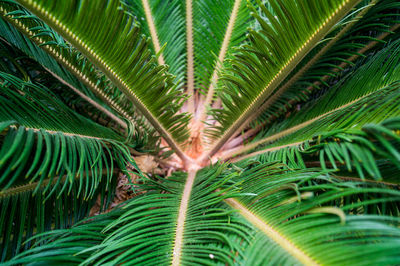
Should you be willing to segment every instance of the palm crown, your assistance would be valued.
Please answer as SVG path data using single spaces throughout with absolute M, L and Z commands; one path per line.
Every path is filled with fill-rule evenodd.
M 397 0 L 268 0 L 112 0 L 104 1 L 0 0 L 1 69 L 0 112 L 0 205 L 1 260 L 7 264 L 143 264 L 147 265 L 182 264 L 230 265 L 299 264 L 398 264 L 400 246 L 398 177 L 400 166 L 400 107 L 400 43 L 398 36 L 400 5 Z M 135 182 L 127 185 L 134 196 L 111 210 L 96 216 L 88 215 L 95 204 L 103 213 L 114 199 L 118 176 L 134 177 Z M 162 170 L 155 175 L 155 169 L 143 171 L 146 165 L 136 164 L 142 157 L 149 158 Z

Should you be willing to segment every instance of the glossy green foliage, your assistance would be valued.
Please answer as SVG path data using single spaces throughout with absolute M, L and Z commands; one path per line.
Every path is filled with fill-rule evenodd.
M 226 58 L 234 51 L 233 47 L 237 46 L 245 41 L 246 33 L 247 28 L 254 19 L 250 15 L 249 9 L 247 7 L 247 1 L 240 1 L 239 9 L 236 15 L 232 14 L 235 2 L 232 0 L 227 1 L 217 0 L 194 1 L 193 14 L 194 26 L 195 30 L 194 35 L 194 51 L 196 86 L 202 93 L 206 93 L 213 80 L 212 79 L 213 71 L 218 63 L 218 59 L 230 20 L 234 17 L 234 24 L 226 51 Z
M 252 265 L 256 263 L 281 264 L 301 264 L 290 251 L 280 246 L 265 234 L 249 223 L 239 213 L 231 211 L 229 205 L 222 203 L 222 199 L 234 196 L 238 201 L 266 224 L 269 228 L 287 239 L 314 261 L 324 264 L 339 265 L 348 262 L 359 264 L 361 258 L 368 257 L 368 262 L 388 264 L 400 262 L 396 254 L 399 248 L 398 207 L 400 193 L 396 190 L 374 184 L 346 182 L 314 169 L 302 170 L 293 170 L 280 163 L 252 162 L 200 171 L 189 206 L 189 215 L 186 222 L 185 242 L 183 248 L 182 265 L 204 264 L 218 265 L 222 262 L 231 265 Z M 161 186 L 151 182 L 143 187 L 148 193 L 139 195 L 113 211 L 76 225 L 70 230 L 60 230 L 44 234 L 41 239 L 45 244 L 38 246 L 14 258 L 9 264 L 33 262 L 99 264 L 109 263 L 113 264 L 126 263 L 149 265 L 167 265 L 171 263 L 172 240 L 174 232 L 171 225 L 177 218 L 177 198 L 182 191 L 184 175 L 176 174 L 168 180 L 164 180 Z M 215 188 L 223 186 L 220 192 L 213 192 Z M 169 193 L 159 195 L 160 189 Z M 378 217 L 377 213 L 387 215 Z M 323 252 L 329 249 L 329 254 Z
M 308 162 L 319 162 L 318 166 L 325 170 L 332 169 L 339 171 L 337 175 L 348 175 L 355 171 L 355 176 L 362 179 L 369 178 L 377 180 L 386 180 L 386 176 L 381 173 L 389 168 L 394 172 L 400 171 L 399 144 L 400 140 L 398 132 L 400 128 L 399 118 L 392 118 L 382 122 L 381 124 L 366 124 L 360 129 L 338 129 L 323 133 L 315 137 L 300 144 L 289 147 L 283 148 L 277 151 L 270 151 L 258 156 L 258 160 L 263 162 L 276 161 L 280 161 L 293 168 L 305 168 Z M 391 178 L 391 182 L 396 183 L 400 182 L 399 178 Z
M 304 57 L 319 40 L 314 39 L 321 38 L 329 32 L 326 28 L 334 19 L 339 20 L 338 14 L 342 13 L 343 3 L 349 5 L 348 1 L 315 1 L 270 1 L 264 5 L 258 0 L 264 19 L 254 9 L 253 14 L 261 27 L 260 31 L 250 30 L 249 35 L 250 43 L 242 46 L 237 53 L 234 59 L 230 61 L 230 67 L 225 70 L 222 78 L 225 82 L 219 94 L 224 106 L 223 110 L 217 109 L 212 111 L 213 116 L 221 125 L 215 128 L 215 133 L 209 133 L 215 137 L 226 131 L 239 119 L 248 115 L 269 96 L 273 93 L 277 86 L 290 72 L 299 63 L 298 58 Z M 318 16 L 314 14 L 318 9 Z
M 139 187 L 137 191 L 146 190 L 146 194 L 139 195 L 108 214 L 103 215 L 86 222 L 75 225 L 71 230 L 62 230 L 46 234 L 42 240 L 47 244 L 38 246 L 15 258 L 11 263 L 41 262 L 45 260 L 52 263 L 67 263 L 72 261 L 76 263 L 102 265 L 107 263 L 118 264 L 169 265 L 172 260 L 175 230 L 174 226 L 178 216 L 179 204 L 187 174 L 180 173 L 172 176 L 168 179 L 159 179 L 155 182 L 150 180 L 144 180 L 145 184 Z M 230 181 L 236 174 L 221 177 L 221 173 L 227 166 L 220 166 L 213 169 L 204 170 L 198 173 L 190 199 L 188 210 L 189 214 L 185 223 L 184 243 L 182 249 L 182 263 L 186 265 L 217 263 L 225 263 L 234 264 L 231 251 L 236 244 L 226 236 L 233 235 L 244 237 L 248 226 L 239 221 L 234 217 L 229 217 L 233 212 L 222 203 L 223 199 L 232 196 L 236 191 L 235 184 Z
M 148 40 L 140 32 L 139 28 L 132 17 L 119 8 L 119 0 L 113 0 L 106 3 L 90 1 L 62 2 L 56 5 L 51 1 L 42 1 L 34 6 L 30 3 L 22 1 L 21 3 L 32 9 L 34 13 L 47 17 L 46 22 L 60 33 L 66 40 L 70 42 L 108 76 L 117 86 L 150 121 L 157 129 L 164 128 L 179 142 L 184 141 L 188 132 L 184 129 L 189 117 L 185 114 L 176 113 L 181 107 L 184 97 L 173 83 L 173 78 L 165 72 L 166 66 L 157 66 L 155 58 L 148 48 Z M 90 15 L 91 10 L 101 10 L 105 10 L 100 14 Z M 51 13 L 52 17 L 44 15 Z
M 175 76 L 179 89 L 185 84 L 186 75 L 185 71 L 186 65 L 186 35 L 185 12 L 185 5 L 184 1 L 180 0 L 165 1 L 159 0 L 150 0 L 148 3 L 152 12 L 151 11 L 152 19 L 156 28 L 159 41 L 162 48 L 161 54 L 165 60 L 165 62 L 169 67 L 168 71 Z M 144 33 L 148 36 L 150 36 L 150 31 L 148 27 L 148 22 L 145 14 L 142 0 L 125 0 L 120 1 L 125 4 L 129 13 L 135 18 L 137 23 L 142 27 Z
M 0 121 L 14 120 L 23 126 L 38 129 L 43 129 L 53 131 L 60 131 L 72 134 L 85 135 L 93 137 L 113 139 L 118 141 L 122 141 L 123 137 L 112 130 L 108 128 L 102 127 L 86 118 L 76 113 L 68 107 L 50 91 L 46 88 L 33 84 L 30 82 L 25 82 L 11 75 L 4 73 L 0 73 L 1 85 L 2 89 L 0 93 L 1 97 L 0 100 L 4 109 L 0 114 Z M 27 103 L 27 99 L 31 100 Z
M 44 87 L 35 85 L 4 73 L 0 73 L 1 81 L 0 101 L 2 108 L 0 115 L 0 138 L 1 142 L 0 151 L 0 195 L 2 224 L 1 231 L 2 261 L 30 246 L 21 244 L 34 233 L 46 231 L 53 228 L 65 227 L 87 216 L 90 208 L 100 194 L 104 205 L 112 199 L 116 183 L 116 168 L 126 171 L 128 163 L 136 166 L 130 155 L 127 147 L 122 143 L 124 139 L 112 130 L 101 126 L 76 113 L 59 100 L 57 96 Z
M 34 59 L 39 63 L 67 82 L 80 90 L 93 99 L 95 99 L 94 95 L 81 83 L 64 68 L 59 65 L 56 60 L 44 51 L 37 45 L 31 41 L 5 20 L 1 20 L 0 32 L 1 36 L 11 44 L 17 47 L 28 56 Z M 9 18 L 14 17 L 14 19 L 23 19 L 26 25 L 32 24 L 29 27 L 37 30 L 31 32 L 35 35 L 37 35 L 36 40 L 40 37 L 44 41 L 43 45 L 53 43 L 53 47 L 58 46 L 63 50 L 72 49 L 53 31 L 44 25 L 36 18 L 20 7 L 15 6 L 15 9 L 9 13 Z M 75 65 L 79 65 L 77 61 L 70 61 Z M 70 58 L 79 57 L 76 53 L 75 56 L 71 55 Z
M 2 239 L 0 242 L 1 256 L 1 261 L 4 262 L 22 251 L 30 248 L 35 241 L 28 241 L 33 235 L 59 228 L 66 228 L 88 216 L 90 209 L 93 205 L 98 195 L 102 195 L 102 208 L 108 206 L 107 203 L 111 201 L 114 195 L 112 191 L 116 187 L 115 178 L 114 183 L 109 185 L 110 191 L 105 191 L 105 186 L 99 186 L 94 195 L 97 196 L 84 199 L 81 195 L 77 193 L 79 185 L 75 182 L 67 185 L 70 187 L 70 193 L 62 192 L 62 187 L 60 184 L 57 189 L 50 185 L 46 192 L 46 186 L 41 187 L 33 192 L 34 183 L 32 186 L 21 186 L 17 187 L 5 194 L 0 191 L 0 203 L 1 209 L 0 218 L 1 222 L 0 231 Z M 49 194 L 52 190 L 52 195 Z
M 396 0 L 273 0 L 269 1 L 173 0 L 76 0 L 70 1 L 32 0 L 0 0 L 1 21 L 0 29 L 0 83 L 0 257 L 9 265 L 27 264 L 82 265 L 170 265 L 175 262 L 185 265 L 292 265 L 316 263 L 323 265 L 400 265 L 400 195 L 399 188 L 400 156 L 400 108 L 400 47 L 399 34 L 387 32 L 398 29 L 400 5 Z M 193 161 L 185 157 L 184 147 L 202 134 L 198 131 L 187 143 L 189 116 L 185 112 L 187 65 L 189 59 L 194 61 L 195 89 L 194 103 L 200 103 L 211 84 L 218 88 L 213 103 L 223 102 L 206 119 L 206 129 L 217 141 L 203 137 L 213 147 L 204 146 L 203 160 Z M 153 144 L 156 158 L 143 155 L 154 167 L 129 184 L 129 191 L 134 197 L 105 214 L 87 217 L 95 201 L 103 211 L 113 198 L 118 175 L 130 174 L 127 169 L 138 168 L 131 157 L 143 154 L 154 134 L 166 141 Z M 101 110 L 78 108 L 74 98 L 65 91 L 72 86 L 97 102 L 118 118 L 130 124 L 125 133 L 115 124 L 93 119 Z M 253 151 L 264 154 L 235 163 L 217 163 L 199 170 L 195 169 L 221 157 L 230 160 L 234 154 L 242 155 Z M 232 18 L 236 18 L 223 63 L 217 60 L 223 41 L 227 36 L 227 26 Z M 187 47 L 187 4 L 193 6 L 193 47 Z M 258 130 L 246 126 L 242 136 L 236 132 L 242 126 L 267 122 L 267 126 Z M 267 102 L 269 107 L 257 118 L 252 116 Z M 240 4 L 237 18 L 231 14 L 235 3 Z M 174 151 L 178 154 L 168 161 L 162 158 Z M 358 50 L 364 47 L 369 50 L 363 56 Z M 212 79 L 213 73 L 219 73 L 218 82 Z M 190 58 L 189 48 L 194 48 L 194 57 Z M 302 101 L 295 111 L 291 105 Z M 158 51 L 154 35 L 162 47 Z M 33 60 L 42 65 L 34 68 Z M 151 13 L 144 12 L 147 3 Z
M 354 167 L 357 172 L 359 177 L 365 179 L 365 172 L 369 176 L 375 179 L 381 180 L 382 176 L 379 170 L 378 163 L 378 159 L 385 159 L 396 168 L 400 170 L 400 158 L 398 150 L 400 138 L 395 132 L 400 129 L 399 119 L 391 119 L 384 121 L 381 125 L 368 124 L 363 127 L 362 131 L 356 130 L 349 130 L 349 132 L 331 132 L 330 136 L 328 135 L 321 139 L 321 144 L 318 144 L 309 149 L 307 152 L 311 152 L 319 151 L 320 161 L 323 168 L 327 168 L 324 161 L 330 162 L 333 169 L 338 169 L 336 163 L 346 165 L 347 170 L 351 172 Z
M 285 135 L 267 147 L 278 146 L 308 140 L 317 135 L 321 134 L 337 129 L 360 128 L 367 123 L 379 123 L 391 117 L 399 116 L 399 109 L 397 108 L 399 96 L 399 86 L 400 74 L 399 70 L 400 42 L 396 41 L 375 55 L 370 57 L 362 66 L 357 67 L 338 83 L 331 87 L 327 93 L 314 101 L 310 101 L 298 111 L 283 121 L 276 122 L 273 126 L 258 135 L 254 140 L 259 140 L 287 130 L 293 129 L 290 133 Z M 304 124 L 303 126 L 296 130 L 296 126 Z
M 243 195 L 238 200 L 273 230 L 287 239 L 308 257 L 318 264 L 329 265 L 337 265 L 350 264 L 358 265 L 371 264 L 398 264 L 400 259 L 398 255 L 400 231 L 398 227 L 400 220 L 398 219 L 400 194 L 398 190 L 388 188 L 375 184 L 368 185 L 364 183 L 348 182 L 330 177 L 327 173 L 315 172 L 311 169 L 294 171 L 279 163 L 271 163 L 263 164 L 256 161 L 249 164 L 242 164 L 241 174 L 238 178 L 243 182 L 242 189 Z M 278 245 L 270 238 L 259 230 L 255 228 L 254 237 L 249 244 L 246 243 L 242 258 L 238 260 L 238 265 L 274 265 L 279 264 L 302 265 L 291 252 Z
M 24 52 L 30 57 L 34 59 L 66 82 L 83 92 L 93 99 L 93 94 L 86 88 L 84 84 L 76 79 L 65 67 L 61 67 L 57 62 L 58 58 L 54 58 L 39 47 L 56 48 L 54 52 L 76 69 L 79 69 L 80 74 L 85 77 L 106 93 L 110 98 L 117 97 L 115 89 L 108 84 L 104 76 L 100 76 L 91 63 L 86 60 L 76 49 L 72 47 L 57 33 L 20 5 L 9 1 L 2 1 L 1 4 L 4 10 L 3 13 L 10 22 L 17 23 L 22 27 L 26 27 L 25 35 L 29 32 L 29 38 L 24 36 L 15 28 L 4 20 L 1 23 L 1 35 L 12 44 L 16 46 Z
M 115 121 L 110 121 L 110 117 L 103 113 L 98 113 L 97 109 L 85 99 L 81 98 L 76 92 L 70 89 L 70 85 L 90 98 L 95 101 L 114 115 L 118 117 L 118 112 L 109 107 L 92 93 L 85 85 L 73 76 L 68 70 L 64 68 L 29 39 L 25 37 L 8 23 L 2 20 L 1 21 L 0 33 L 11 43 L 2 42 L 1 55 L 2 71 L 36 83 L 40 83 L 46 86 L 66 104 L 82 114 L 95 119 L 110 122 L 106 125 L 111 125 Z M 149 150 L 153 150 L 159 138 L 145 120 L 132 107 L 131 103 L 124 105 L 127 100 L 120 93 L 114 96 L 107 94 L 108 99 L 113 99 L 123 111 L 120 117 L 121 121 L 125 118 L 128 129 L 136 137 L 135 148 L 139 149 L 143 148 Z M 105 91 L 112 91 L 116 92 L 116 88 L 102 90 Z M 100 76 L 97 85 L 101 84 L 100 80 L 105 78 Z M 79 60 L 85 65 L 90 63 Z M 70 51 L 72 48 L 65 48 L 65 51 Z M 141 143 L 138 142 L 139 139 L 144 141 Z M 123 127 L 120 131 L 126 131 Z M 10 43 L 16 46 L 15 48 Z M 122 126 L 118 123 L 117 126 Z
M 5 1 L 0 3 L 8 20 L 8 21 L 26 28 L 24 34 L 28 34 L 28 38 L 7 22 L 3 20 L 1 21 L 0 34 L 9 42 L 17 47 L 28 56 L 40 64 L 54 76 L 58 79 L 80 91 L 110 111 L 115 113 L 135 124 L 135 128 L 140 133 L 141 129 L 150 138 L 155 138 L 154 130 L 148 126 L 148 122 L 140 115 L 130 101 L 100 72 L 96 68 L 93 64 L 84 57 L 73 47 L 63 40 L 63 38 L 57 33 L 21 6 L 13 2 Z M 45 52 L 53 51 L 51 55 Z M 41 50 L 45 47 L 45 51 Z
M 193 33 L 196 88 L 203 93 L 206 92 L 212 81 L 213 70 L 217 64 L 218 58 L 227 28 L 229 22 L 232 16 L 232 11 L 235 0 L 230 1 L 207 0 L 193 2 L 193 15 L 194 31 Z M 169 65 L 169 72 L 173 74 L 177 77 L 178 86 L 181 87 L 185 84 L 186 75 L 185 71 L 187 58 L 186 46 L 185 1 L 181 0 L 166 1 L 154 0 L 149 0 L 149 5 L 152 11 L 152 16 L 157 32 L 159 41 L 163 48 L 161 53 L 165 59 L 165 63 Z M 247 2 L 242 0 L 240 3 L 239 13 L 235 16 L 235 24 L 227 48 L 228 54 L 232 52 L 233 47 L 237 46 L 245 40 L 245 34 L 250 21 L 255 20 L 250 15 L 249 9 L 247 7 Z M 125 0 L 121 2 L 128 7 L 128 12 L 135 18 L 137 23 L 141 25 L 145 33 L 150 37 L 150 32 L 144 10 L 142 0 Z
M 347 65 L 355 65 L 348 60 L 357 57 L 363 58 L 365 55 L 359 52 L 363 49 L 372 41 L 377 40 L 377 46 L 371 47 L 367 54 L 382 49 L 383 40 L 376 39 L 388 31 L 400 21 L 398 15 L 400 8 L 400 4 L 395 0 L 373 2 L 363 1 L 357 7 L 358 9 L 352 12 L 336 25 L 332 31 L 300 62 L 297 68 L 278 88 L 278 90 L 285 86 L 287 87 L 267 108 L 254 123 L 265 123 L 286 114 L 289 110 L 293 110 L 296 103 L 310 100 L 310 92 L 324 89 L 331 86 L 330 82 L 340 79 L 342 72 Z M 296 78 L 294 74 L 301 70 L 305 70 L 303 74 Z M 328 49 L 319 54 L 327 45 L 330 45 Z M 394 40 L 399 37 L 393 36 Z
M 280 139 L 271 143 L 266 142 L 263 148 L 267 148 L 278 147 L 284 145 L 288 145 L 312 139 L 312 138 L 321 134 L 328 133 L 337 129 L 346 129 L 355 128 L 359 129 L 364 125 L 368 123 L 379 123 L 391 117 L 398 117 L 400 110 L 398 109 L 399 93 L 399 83 L 397 82 L 376 92 L 372 93 L 366 97 L 344 108 L 335 111 L 311 121 L 311 123 L 305 123 L 304 126 L 297 130 L 294 130 Z M 349 120 L 357 122 L 358 123 L 349 123 Z M 293 127 L 289 127 L 289 130 Z

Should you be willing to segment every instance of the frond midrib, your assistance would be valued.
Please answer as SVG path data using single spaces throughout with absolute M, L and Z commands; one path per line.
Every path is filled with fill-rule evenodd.
M 186 36 L 187 58 L 187 94 L 189 98 L 188 101 L 188 109 L 191 114 L 193 114 L 195 110 L 194 96 L 195 90 L 194 92 L 195 87 L 194 66 L 194 55 L 193 32 L 193 27 L 192 0 L 186 0 Z
M 225 59 L 230 42 L 232 37 L 232 33 L 234 29 L 237 18 L 242 0 L 235 0 L 234 5 L 232 9 L 231 15 L 227 26 L 222 44 L 220 50 L 218 58 L 216 63 L 211 77 L 211 81 L 209 86 L 204 104 L 200 107 L 202 108 L 201 113 L 199 120 L 202 121 L 205 119 L 206 115 L 207 107 L 211 104 L 214 93 L 214 84 L 218 82 L 219 76 L 218 72 L 221 65 Z
M 172 256 L 172 266 L 179 266 L 181 261 L 182 251 L 182 247 L 184 243 L 184 236 L 185 224 L 190 197 L 193 186 L 197 171 L 195 170 L 189 170 L 188 173 L 187 178 L 184 189 L 182 193 L 182 196 L 179 208 L 177 221 L 176 224 L 176 231 L 175 235 L 173 251 Z
M 122 127 L 127 130 L 127 123 L 122 120 L 111 112 L 86 95 L 76 88 L 51 71 L 51 70 L 45 67 L 43 68 L 54 77 L 61 83 L 68 87 L 72 90 L 82 98 L 102 112 L 112 119 Z M 113 107 L 113 106 L 117 106 L 117 104 L 106 96 L 105 95 L 104 100 L 107 102 Z M 133 118 L 128 115 L 124 112 L 126 118 L 134 122 Z
M 400 28 L 400 24 L 394 24 L 389 30 L 388 32 L 385 32 L 380 35 L 374 40 L 369 43 L 364 47 L 358 50 L 357 50 L 356 54 L 348 58 L 343 62 L 330 70 L 334 73 L 337 73 L 353 62 L 354 62 L 360 57 L 381 42 L 378 41 L 384 40 L 388 36 L 393 33 Z M 316 81 L 311 85 L 304 90 L 304 94 L 308 96 L 315 90 L 315 88 L 322 84 L 322 81 L 327 81 L 332 75 L 324 75 L 320 81 Z M 256 126 L 252 131 L 251 135 L 253 135 L 260 131 L 264 127 L 271 123 L 279 117 L 275 116 L 269 119 L 265 122 Z M 292 99 L 286 104 L 277 111 L 277 113 L 281 113 L 287 110 L 292 106 L 301 101 L 298 99 Z M 278 98 L 274 94 L 271 98 L 272 102 Z M 255 116 L 249 119 L 249 123 L 253 119 L 255 119 Z M 238 135 L 239 129 L 234 135 Z M 263 104 L 268 104 L 269 100 Z
M 145 12 L 145 15 L 149 29 L 151 37 L 152 42 L 155 49 L 156 54 L 158 54 L 159 53 L 161 49 L 159 40 L 156 27 L 154 21 L 152 14 L 150 5 L 148 0 L 142 0 L 142 4 Z M 161 65 L 165 64 L 164 56 L 160 53 L 157 59 L 159 64 Z
M 62 133 L 63 135 L 77 137 L 91 139 L 106 141 L 108 139 L 103 138 L 86 135 L 62 131 L 59 131 L 49 130 L 41 128 L 25 127 L 25 130 L 33 130 L 34 132 L 43 131 L 44 131 L 52 135 Z M 0 133 L 0 135 L 6 134 L 8 129 L 7 129 Z M 11 125 L 10 128 L 14 128 L 17 129 L 18 127 L 19 126 Z

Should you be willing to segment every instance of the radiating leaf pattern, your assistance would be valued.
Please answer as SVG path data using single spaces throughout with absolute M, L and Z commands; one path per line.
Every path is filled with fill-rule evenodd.
M 224 0 L 58 0 L 0 0 L 0 261 L 8 265 L 64 264 L 69 265 L 321 265 L 399 265 L 400 148 L 400 4 L 395 0 Z M 94 204 L 103 213 L 92 217 Z M 146 173 L 142 173 L 138 166 L 146 165 Z

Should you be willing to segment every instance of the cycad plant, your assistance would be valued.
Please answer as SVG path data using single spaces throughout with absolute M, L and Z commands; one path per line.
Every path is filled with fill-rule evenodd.
M 291 265 L 295 264 L 372 265 L 400 265 L 400 42 L 399 38 L 400 4 L 397 0 L 68 0 L 0 0 L 0 247 L 1 261 L 6 264 L 82 265 Z M 130 199 L 110 209 L 118 181 L 123 175 L 129 179 Z M 98 216 L 89 211 L 96 205 L 101 209 Z

